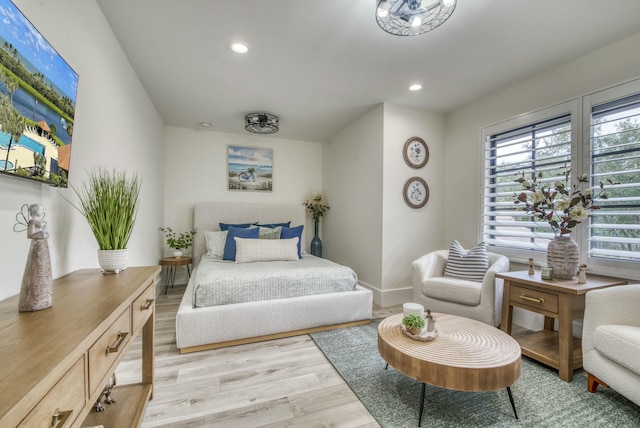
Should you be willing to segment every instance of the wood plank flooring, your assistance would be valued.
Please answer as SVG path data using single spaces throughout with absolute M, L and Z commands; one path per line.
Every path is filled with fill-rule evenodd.
M 155 383 L 153 399 L 148 403 L 142 426 L 147 427 L 313 427 L 380 427 L 317 347 L 308 335 L 181 355 L 177 352 L 175 337 L 175 315 L 186 285 L 179 285 L 169 289 L 168 295 L 159 295 L 156 302 Z M 116 371 L 118 385 L 140 382 L 141 376 L 140 358 L 141 348 L 138 340 L 128 352 Z M 374 317 L 385 316 L 403 311 L 401 306 L 381 309 L 374 306 Z

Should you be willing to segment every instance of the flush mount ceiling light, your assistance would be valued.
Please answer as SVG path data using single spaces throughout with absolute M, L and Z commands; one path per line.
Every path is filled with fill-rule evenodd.
M 277 116 L 267 113 L 253 113 L 245 115 L 245 130 L 253 133 L 262 134 L 269 134 L 276 133 L 279 129 L 279 120 Z
M 235 52 L 238 53 L 243 54 L 248 52 L 249 51 L 249 47 L 247 44 L 239 42 L 235 42 L 230 45 L 230 49 Z
M 418 91 L 422 89 L 422 85 L 418 84 L 412 84 L 409 88 L 410 91 Z
M 445 22 L 451 15 L 455 8 L 457 0 L 378 0 L 377 4 L 376 19 L 379 26 L 385 31 L 391 34 L 401 36 L 413 36 L 423 34 L 436 28 Z

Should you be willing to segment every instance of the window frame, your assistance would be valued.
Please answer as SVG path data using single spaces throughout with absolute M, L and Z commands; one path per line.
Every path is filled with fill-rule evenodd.
M 485 188 L 487 179 L 484 173 L 487 167 L 487 160 L 484 154 L 487 139 L 494 135 L 553 119 L 565 115 L 570 115 L 571 131 L 571 163 L 576 164 L 579 158 L 574 148 L 575 143 L 579 137 L 580 131 L 577 124 L 577 119 L 580 113 L 581 106 L 577 99 L 568 101 L 534 111 L 482 128 L 481 132 L 482 156 L 481 156 L 479 204 L 481 211 L 478 228 L 480 241 L 484 239 L 485 229 Z M 507 256 L 513 262 L 527 264 L 529 258 L 533 258 L 536 264 L 546 264 L 546 252 L 533 250 L 504 247 L 498 247 L 489 245 L 487 250 Z M 571 175 L 576 176 L 573 170 Z
M 631 96 L 640 94 L 640 79 L 637 79 L 586 95 L 582 99 L 582 132 L 586 139 L 582 145 L 585 149 L 581 156 L 581 160 L 585 165 L 590 165 L 591 158 L 590 147 L 591 125 L 591 116 L 592 108 L 596 106 Z M 585 253 L 584 260 L 580 263 L 587 263 L 589 271 L 594 271 L 599 274 L 636 279 L 640 279 L 639 263 L 632 261 L 602 259 L 594 257 L 590 258 Z M 583 252 L 588 253 L 589 244 L 588 239 L 588 230 L 585 230 L 582 237 L 582 242 L 579 242 L 580 248 L 585 248 L 588 250 Z

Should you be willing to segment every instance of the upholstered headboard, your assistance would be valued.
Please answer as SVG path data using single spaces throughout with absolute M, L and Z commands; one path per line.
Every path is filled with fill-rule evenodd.
M 202 202 L 194 205 L 193 224 L 197 231 L 194 241 L 193 250 L 194 262 L 198 263 L 201 257 L 206 251 L 204 232 L 220 230 L 219 223 L 245 223 L 258 222 L 266 224 L 271 223 L 291 221 L 291 226 L 305 225 L 305 208 L 302 203 L 298 204 L 265 204 L 214 202 Z M 303 232 L 302 248 L 305 249 L 305 240 Z

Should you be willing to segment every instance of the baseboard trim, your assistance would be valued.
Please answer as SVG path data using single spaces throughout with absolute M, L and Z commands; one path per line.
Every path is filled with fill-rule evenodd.
M 366 283 L 359 282 L 359 285 L 372 291 L 373 295 L 373 303 L 381 307 L 385 307 L 394 306 L 413 301 L 413 288 L 409 287 L 387 290 L 382 290 Z

